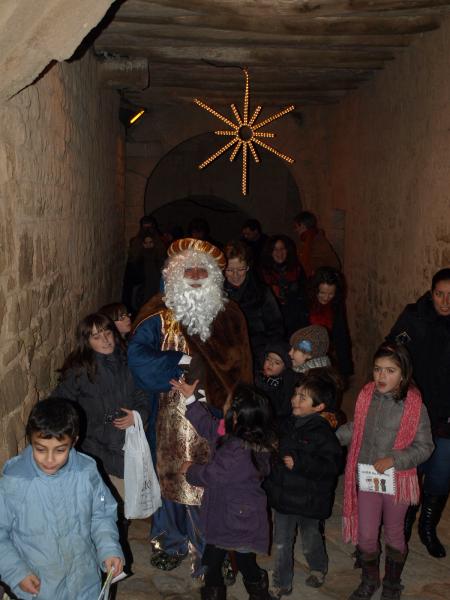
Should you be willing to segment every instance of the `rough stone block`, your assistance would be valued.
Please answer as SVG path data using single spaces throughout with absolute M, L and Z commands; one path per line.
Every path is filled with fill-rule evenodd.
M 5 295 L 2 289 L 0 289 L 0 334 L 1 332 L 3 323 L 5 319 L 6 315 L 6 300 Z
M 31 370 L 36 377 L 36 384 L 39 390 L 47 390 L 50 386 L 50 379 L 52 364 L 51 357 L 48 355 L 42 355 L 38 357 L 34 357 L 31 363 Z
M 20 241 L 19 264 L 19 284 L 21 288 L 26 284 L 32 281 L 33 275 L 33 265 L 34 249 L 32 236 L 26 231 L 24 231 L 21 236 Z
M 23 401 L 27 393 L 29 382 L 29 378 L 27 372 L 24 371 L 21 366 L 16 365 L 5 374 L 0 381 L 0 418 L 17 408 Z
M 17 340 L 15 340 L 10 343 L 4 345 L 2 349 L 3 361 L 3 366 L 6 367 L 13 361 L 16 359 L 20 352 L 21 346 L 20 342 Z

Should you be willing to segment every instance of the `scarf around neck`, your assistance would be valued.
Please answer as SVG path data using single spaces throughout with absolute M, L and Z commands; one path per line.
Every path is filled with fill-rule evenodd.
M 328 356 L 325 355 L 320 357 L 312 358 L 302 365 L 296 366 L 292 366 L 292 370 L 297 373 L 306 373 L 313 369 L 319 368 L 330 367 L 331 366 L 331 362 Z
M 345 542 L 351 542 L 357 545 L 358 535 L 357 468 L 357 463 L 364 435 L 366 419 L 375 389 L 375 383 L 371 382 L 365 385 L 358 396 L 355 409 L 352 440 L 350 446 L 345 470 L 343 516 L 343 537 Z M 393 449 L 400 450 L 409 447 L 414 440 L 418 427 L 421 413 L 422 401 L 420 393 L 415 387 L 410 387 L 404 402 L 404 409 L 394 443 Z M 414 504 L 419 504 L 420 492 L 416 467 L 407 470 L 395 471 L 396 485 L 395 503 Z

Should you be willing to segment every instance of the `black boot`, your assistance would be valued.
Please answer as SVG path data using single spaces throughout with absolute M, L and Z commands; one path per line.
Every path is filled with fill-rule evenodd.
M 223 586 L 205 586 L 200 589 L 201 599 L 204 600 L 226 600 L 226 588 L 223 584 Z
M 404 529 L 405 541 L 409 542 L 412 533 L 412 529 L 415 522 L 417 513 L 419 509 L 419 505 L 410 505 L 406 513 L 404 525 Z
M 270 598 L 268 590 L 269 586 L 268 577 L 267 571 L 261 569 L 261 579 L 257 582 L 251 582 L 244 580 L 244 585 L 249 595 L 249 600 L 270 600 Z
M 380 586 L 379 565 L 379 552 L 367 553 L 359 550 L 359 558 L 362 570 L 361 578 L 361 582 L 357 589 L 352 593 L 348 600 L 369 600 Z
M 434 557 L 438 558 L 442 558 L 446 556 L 446 551 L 437 536 L 436 529 L 447 500 L 447 496 L 424 494 L 422 504 L 421 514 L 419 520 L 419 535 L 422 542 L 426 547 L 429 554 Z
M 380 600 L 400 600 L 401 594 L 403 587 L 401 584 L 401 576 L 408 552 L 403 553 L 387 545 L 386 546 L 385 575 L 383 581 L 382 595 Z

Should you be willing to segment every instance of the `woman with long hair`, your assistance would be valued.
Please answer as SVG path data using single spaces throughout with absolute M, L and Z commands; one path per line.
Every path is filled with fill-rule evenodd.
M 305 290 L 305 274 L 298 260 L 295 245 L 292 239 L 285 235 L 279 234 L 270 237 L 265 246 L 262 259 L 261 274 L 262 279 L 270 288 L 278 301 L 283 318 L 286 332 L 288 337 L 299 328 L 306 325 Z
M 351 341 L 347 323 L 345 303 L 345 283 L 342 273 L 331 267 L 320 267 L 316 272 L 310 284 L 308 320 L 310 325 L 318 325 L 327 328 L 330 340 L 330 355 L 341 376 L 346 379 L 353 374 L 353 367 L 351 349 Z
M 83 451 L 97 459 L 107 474 L 123 480 L 123 448 L 126 428 L 134 424 L 133 410 L 138 410 L 144 423 L 148 417 L 148 400 L 145 392 L 136 388 L 131 373 L 128 368 L 124 343 L 113 322 L 105 314 L 93 313 L 81 320 L 77 326 L 74 349 L 67 357 L 60 371 L 60 382 L 52 395 L 77 402 L 85 416 L 85 430 L 80 440 Z

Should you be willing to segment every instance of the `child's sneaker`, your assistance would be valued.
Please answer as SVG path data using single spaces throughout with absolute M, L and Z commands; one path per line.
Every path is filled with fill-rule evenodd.
M 325 573 L 318 571 L 311 571 L 309 575 L 305 581 L 305 584 L 309 586 L 314 588 L 318 588 L 322 586 L 325 580 Z

